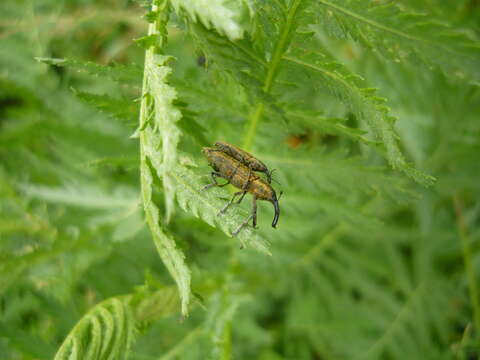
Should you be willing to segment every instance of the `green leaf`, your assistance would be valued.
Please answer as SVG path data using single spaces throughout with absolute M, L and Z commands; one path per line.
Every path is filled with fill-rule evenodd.
M 150 48 L 151 47 L 155 46 L 158 42 L 160 38 L 158 34 L 153 34 L 145 36 L 134 40 L 139 46 L 146 50 Z
M 70 332 L 57 352 L 55 360 L 67 359 L 71 360 L 80 359 L 84 360 L 95 359 L 128 359 L 131 347 L 135 338 L 137 326 L 146 324 L 162 318 L 175 312 L 178 305 L 178 292 L 173 288 L 167 288 L 153 289 L 147 285 L 138 288 L 135 293 L 119 297 L 112 297 L 96 305 L 81 318 Z
M 285 114 L 275 99 L 263 89 L 263 81 L 267 69 L 263 54 L 254 49 L 253 45 L 248 38 L 234 42 L 220 35 L 215 31 L 206 29 L 203 25 L 197 24 L 192 27 L 192 33 L 195 41 L 207 58 L 212 60 L 212 66 L 221 72 L 230 75 L 243 87 L 252 103 L 259 103 L 268 108 L 279 116 L 285 119 Z
M 134 64 L 125 65 L 114 63 L 110 65 L 101 65 L 96 63 L 80 61 L 71 59 L 49 58 L 36 57 L 35 59 L 39 62 L 54 66 L 64 67 L 68 67 L 76 71 L 100 77 L 105 77 L 123 84 L 126 82 L 139 84 L 142 75 L 142 71 L 140 67 Z
M 320 113 L 303 109 L 298 109 L 292 108 L 287 114 L 289 118 L 295 121 L 290 128 L 295 131 L 298 127 L 299 130 L 309 129 L 315 129 L 319 131 L 323 134 L 334 135 L 341 135 L 370 146 L 375 147 L 381 143 L 370 140 L 364 135 L 369 132 L 356 128 L 350 127 L 346 125 L 346 119 L 336 118 L 329 118 L 324 116 Z
M 147 104 L 147 96 L 142 101 L 142 107 L 146 110 L 141 117 L 150 117 L 153 119 L 146 128 L 141 130 L 145 133 L 144 143 L 141 145 L 145 156 L 149 158 L 158 176 L 162 179 L 164 191 L 166 210 L 166 221 L 169 221 L 174 211 L 174 205 L 175 185 L 168 172 L 177 165 L 177 146 L 180 136 L 180 132 L 176 123 L 181 119 L 181 112 L 174 106 L 174 102 L 177 96 L 175 89 L 168 85 L 167 79 L 172 70 L 166 64 L 170 57 L 152 54 L 149 54 L 145 62 L 145 79 L 146 87 L 144 91 L 149 94 L 151 100 L 151 104 Z
M 111 298 L 97 305 L 84 316 L 75 326 L 71 331 L 57 352 L 54 359 L 57 360 L 69 359 L 67 360 L 110 359 L 127 359 L 129 355 L 130 349 L 134 338 L 135 328 L 135 320 L 130 308 L 124 299 L 120 298 Z
M 130 121 L 138 118 L 138 105 L 136 104 L 130 99 L 124 97 L 120 98 L 115 98 L 105 94 L 95 94 L 84 92 L 76 92 L 75 93 L 78 97 L 86 103 L 96 108 L 100 111 L 108 114 L 118 119 Z
M 236 16 L 235 12 L 227 6 L 228 1 L 222 0 L 170 0 L 170 2 L 177 12 L 181 9 L 187 13 L 194 23 L 198 20 L 207 28 L 214 28 L 218 33 L 226 35 L 231 40 L 236 40 L 242 38 L 243 34 L 243 30 L 236 20 L 235 21 Z
M 198 114 L 188 109 L 188 104 L 180 101 L 177 101 L 174 103 L 177 108 L 179 108 L 182 114 L 182 118 L 176 123 L 182 132 L 191 136 L 196 140 L 199 145 L 203 146 L 207 146 L 209 143 L 205 136 L 206 130 L 202 125 L 200 125 L 196 118 Z
M 175 280 L 177 284 L 181 299 L 182 316 L 188 316 L 188 305 L 190 301 L 190 272 L 185 262 L 184 255 L 180 249 L 176 248 L 175 240 L 164 231 L 160 226 L 160 219 L 159 210 L 154 202 L 152 193 L 153 189 L 153 176 L 145 158 L 143 157 L 141 167 L 141 179 L 143 200 L 145 212 L 148 224 L 153 237 L 153 241 L 162 260 L 170 273 Z
M 477 42 L 463 32 L 454 29 L 446 23 L 435 20 L 424 14 L 413 13 L 403 9 L 393 1 L 355 0 L 321 0 L 315 3 L 315 7 L 320 17 L 319 24 L 332 34 L 339 36 L 349 36 L 367 46 L 398 62 L 408 61 L 415 64 L 420 60 L 429 65 L 436 64 L 448 73 L 463 79 L 471 79 L 478 82 L 480 78 L 480 70 L 478 65 L 480 61 L 480 46 Z
M 276 78 L 280 70 L 281 61 L 284 54 L 288 49 L 299 24 L 306 2 L 302 0 L 295 0 L 283 6 L 277 5 L 273 6 L 280 15 L 280 22 L 269 29 L 277 30 L 271 34 L 265 34 L 265 36 L 275 36 L 272 42 L 274 45 L 270 52 L 266 49 L 262 49 L 269 59 L 265 65 L 265 72 L 262 76 L 262 89 L 269 97 L 275 84 Z M 263 115 L 265 107 L 263 103 L 257 103 L 249 118 L 247 130 L 243 140 L 243 148 L 250 150 L 257 132 L 258 127 Z M 257 10 L 260 14 L 263 9 L 263 4 L 259 3 Z M 276 17 L 269 19 L 275 24 L 277 19 Z
M 393 125 L 395 120 L 389 113 L 389 108 L 385 105 L 386 99 L 376 96 L 375 89 L 365 87 L 362 78 L 350 72 L 347 68 L 336 62 L 328 56 L 319 52 L 302 48 L 294 48 L 285 57 L 288 75 L 297 74 L 314 80 L 315 87 L 324 89 L 340 100 L 362 121 L 368 125 L 373 135 L 374 141 L 380 141 L 385 149 L 385 156 L 392 168 L 401 170 L 416 181 L 426 185 L 432 185 L 434 178 L 415 169 L 406 161 L 398 145 L 398 136 L 395 132 Z
M 95 186 L 77 183 L 66 185 L 62 187 L 53 187 L 30 184 L 24 184 L 20 186 L 22 190 L 31 197 L 54 203 L 90 209 L 130 209 L 138 206 L 138 198 L 136 193 L 132 192 L 132 188 L 126 188 L 120 187 L 109 193 L 106 192 Z
M 212 296 L 209 307 L 210 311 L 209 316 L 206 321 L 206 328 L 209 330 L 211 339 L 213 345 L 212 354 L 212 359 L 229 360 L 227 359 L 234 359 L 232 339 L 232 328 L 235 323 L 233 320 L 238 308 L 241 304 L 241 303 L 251 299 L 246 296 L 242 296 L 235 294 L 231 294 L 227 288 L 222 291 Z
M 177 284 L 180 293 L 182 314 L 187 317 L 190 298 L 190 271 L 185 263 L 182 251 L 176 247 L 175 240 L 160 227 L 160 213 L 153 196 L 154 186 L 154 177 L 162 179 L 166 211 L 166 223 L 170 220 L 174 210 L 175 182 L 171 175 L 172 170 L 178 166 L 177 155 L 177 149 L 180 133 L 176 123 L 181 118 L 181 112 L 173 105 L 177 96 L 175 90 L 168 84 L 167 79 L 172 70 L 166 65 L 170 57 L 155 54 L 157 47 L 150 47 L 146 52 L 143 92 L 139 124 L 141 161 L 140 172 L 143 204 L 148 224 L 156 247 L 162 260 Z M 160 28 L 165 32 L 167 15 L 160 17 L 155 23 L 150 25 L 149 35 L 158 33 Z M 167 10 L 165 2 L 159 10 L 156 5 L 152 5 L 152 11 L 166 12 Z
M 158 17 L 158 12 L 153 11 L 149 11 L 148 13 L 144 15 L 145 20 L 149 23 L 154 23 Z
M 130 304 L 134 310 L 136 322 L 141 324 L 143 323 L 155 321 L 172 314 L 176 313 L 180 302 L 178 291 L 175 287 L 167 287 L 161 288 L 155 291 L 145 286 L 139 288 L 132 297 Z

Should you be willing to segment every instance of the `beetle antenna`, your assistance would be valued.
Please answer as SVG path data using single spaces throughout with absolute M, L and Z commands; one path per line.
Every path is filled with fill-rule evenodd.
M 272 181 L 272 176 L 271 176 L 274 170 L 273 170 L 269 172 L 268 173 L 268 169 L 265 173 L 265 174 L 267 178 L 268 183 L 270 184 Z
M 272 177 L 273 172 L 277 170 L 276 169 L 272 169 L 272 170 L 267 176 L 269 180 L 270 184 L 273 181 L 280 185 L 282 184 L 277 180 Z

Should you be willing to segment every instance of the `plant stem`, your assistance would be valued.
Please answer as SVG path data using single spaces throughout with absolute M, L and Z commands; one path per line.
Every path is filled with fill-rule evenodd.
M 286 23 L 284 25 L 278 41 L 275 48 L 272 58 L 268 64 L 268 71 L 264 82 L 263 91 L 267 94 L 269 94 L 272 88 L 276 76 L 278 72 L 278 68 L 284 53 L 288 47 L 290 35 L 293 27 L 294 21 L 298 8 L 302 1 L 303 0 L 295 0 L 290 6 L 288 10 Z M 248 151 L 251 147 L 260 121 L 264 111 L 265 107 L 264 103 L 260 102 L 256 106 L 250 117 L 247 127 L 247 129 L 243 144 L 243 148 Z

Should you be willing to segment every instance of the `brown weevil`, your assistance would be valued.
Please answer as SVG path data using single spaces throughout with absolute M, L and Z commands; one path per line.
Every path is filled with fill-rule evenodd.
M 263 172 L 266 176 L 269 184 L 272 180 L 271 175 L 275 170 L 269 171 L 266 165 L 251 154 L 236 146 L 222 141 L 218 141 L 213 145 L 223 152 L 250 168 L 254 171 Z
M 254 228 L 256 227 L 257 217 L 257 207 L 256 200 L 266 200 L 271 202 L 274 206 L 275 214 L 272 223 L 272 227 L 276 227 L 280 214 L 280 210 L 276 193 L 269 183 L 262 179 L 253 172 L 252 163 L 247 161 L 242 162 L 233 157 L 228 153 L 219 148 L 204 147 L 202 150 L 208 161 L 210 166 L 215 170 L 210 174 L 214 183 L 204 186 L 204 190 L 214 186 L 222 187 L 230 183 L 242 191 L 234 193 L 232 198 L 219 212 L 224 213 L 234 202 L 237 196 L 241 196 L 235 204 L 239 204 L 243 199 L 247 192 L 253 194 L 252 211 L 251 215 L 231 234 L 235 237 L 248 223 L 252 218 L 252 223 Z M 218 176 L 227 180 L 225 184 L 218 184 L 216 179 Z

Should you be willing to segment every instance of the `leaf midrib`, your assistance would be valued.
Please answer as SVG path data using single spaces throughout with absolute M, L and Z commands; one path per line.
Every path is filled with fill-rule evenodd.
M 455 55 L 456 56 L 465 56 L 465 54 L 454 51 L 451 48 L 443 46 L 440 44 L 424 38 L 417 37 L 401 31 L 392 28 L 384 25 L 373 20 L 367 18 L 357 13 L 353 12 L 338 5 L 329 2 L 325 0 L 318 0 L 318 3 L 322 4 L 327 7 L 330 7 L 350 17 L 359 22 L 362 22 L 380 30 L 384 31 L 409 40 L 411 41 L 422 42 L 432 47 L 436 47 L 444 51 Z
M 297 13 L 298 8 L 303 0 L 295 0 L 288 10 L 287 19 L 280 36 L 280 38 L 275 48 L 272 59 L 268 64 L 268 69 L 264 84 L 263 91 L 267 94 L 271 91 L 278 68 L 284 53 L 287 47 L 287 41 L 293 25 L 293 22 Z M 264 104 L 261 102 L 257 104 L 248 124 L 247 130 L 242 147 L 248 151 L 251 148 L 257 129 L 265 108 Z

